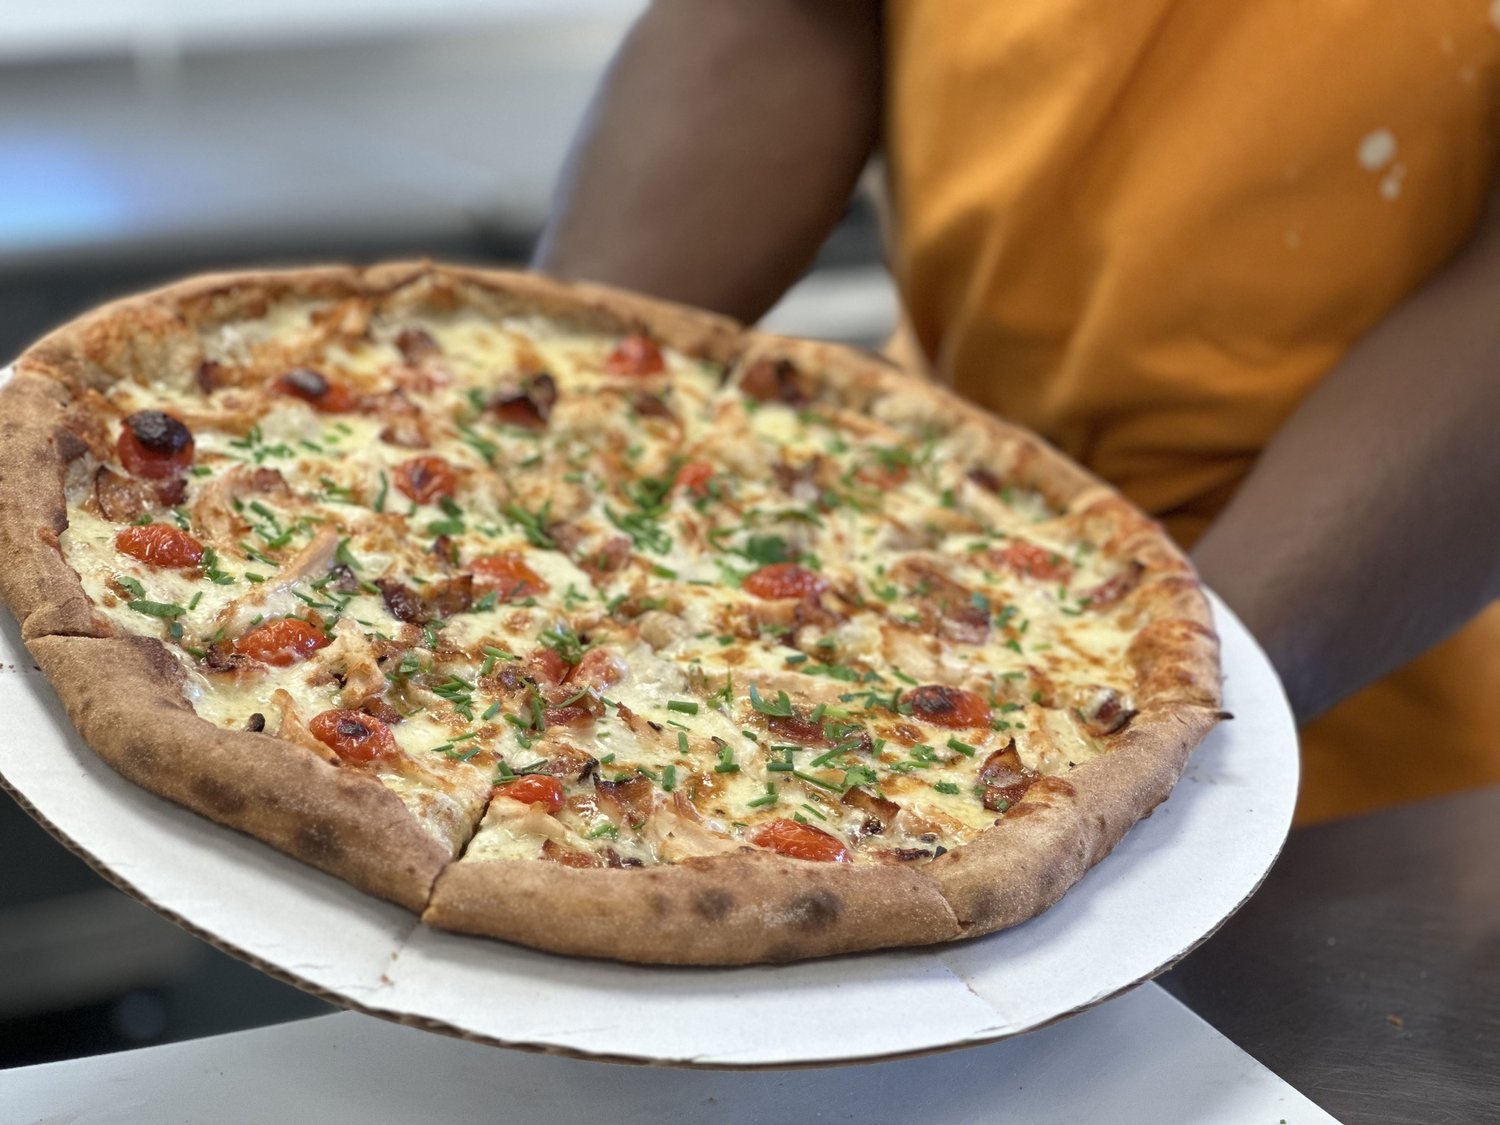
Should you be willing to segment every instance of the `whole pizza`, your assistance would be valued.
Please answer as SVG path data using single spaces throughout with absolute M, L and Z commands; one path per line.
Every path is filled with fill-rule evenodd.
M 645 962 L 738 964 L 955 940 L 1012 925 L 1045 910 L 1169 793 L 1191 750 L 1220 715 L 1217 640 L 1192 568 L 1153 522 L 1037 438 L 854 350 L 769 336 L 703 312 L 597 287 L 418 263 L 205 277 L 101 308 L 29 349 L 0 393 L 0 592 L 86 742 L 129 780 L 449 928 L 567 953 Z

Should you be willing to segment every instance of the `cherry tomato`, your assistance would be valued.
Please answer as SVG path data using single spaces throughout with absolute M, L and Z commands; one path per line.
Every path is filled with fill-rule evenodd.
M 945 685 L 925 685 L 906 692 L 901 699 L 911 707 L 913 716 L 938 726 L 956 729 L 986 725 L 989 721 L 990 709 L 983 697 L 973 692 Z
M 475 580 L 483 585 L 496 587 L 499 600 L 508 601 L 523 599 L 547 591 L 550 585 L 527 565 L 521 552 L 513 550 L 474 558 L 470 564 Z
M 392 730 L 383 721 L 357 711 L 336 709 L 322 712 L 312 717 L 307 726 L 315 738 L 327 745 L 347 764 L 361 766 L 397 758 L 400 752 Z
M 418 456 L 401 463 L 395 470 L 395 483 L 398 489 L 409 498 L 419 503 L 431 503 L 442 497 L 452 495 L 457 485 L 457 473 L 445 459 L 434 456 Z
M 991 553 L 1000 563 L 1020 575 L 1045 581 L 1066 582 L 1072 575 L 1072 565 L 1063 557 L 1055 552 L 1022 540 L 1017 540 Z
M 789 857 L 820 862 L 850 862 L 851 858 L 845 845 L 835 837 L 810 825 L 789 819 L 779 818 L 762 824 L 751 830 L 747 837 L 751 843 Z
M 126 417 L 116 447 L 122 465 L 132 477 L 154 480 L 162 480 L 173 477 L 185 470 L 193 461 L 194 443 L 191 431 L 178 419 L 157 409 L 136 412 Z
M 202 544 L 190 534 L 168 525 L 152 524 L 131 526 L 122 529 L 117 533 L 115 542 L 118 550 L 144 562 L 158 566 L 178 569 L 196 567 L 202 562 L 204 551 Z
M 807 598 L 816 596 L 828 588 L 828 582 L 818 573 L 798 564 L 787 562 L 764 565 L 744 579 L 742 588 L 754 596 L 765 599 Z
M 299 399 L 310 404 L 318 411 L 328 413 L 342 413 L 350 411 L 357 405 L 355 396 L 348 386 L 338 381 L 329 379 L 321 373 L 310 368 L 296 368 L 276 378 L 271 387 L 274 391 Z
M 623 338 L 605 359 L 603 369 L 607 374 L 639 376 L 661 373 L 666 369 L 659 346 L 654 339 L 638 331 Z
M 558 812 L 564 804 L 565 794 L 562 782 L 556 777 L 540 774 L 533 774 L 495 785 L 491 792 L 491 796 L 501 796 L 527 804 L 541 804 L 549 814 Z
M 681 466 L 674 478 L 674 487 L 679 488 L 696 498 L 703 498 L 711 495 L 710 485 L 715 473 L 714 465 L 706 462 L 690 462 Z
M 234 650 L 266 664 L 282 667 L 287 667 L 305 659 L 315 651 L 332 643 L 323 631 L 306 621 L 296 618 L 283 618 L 265 622 L 251 629 L 234 643 Z

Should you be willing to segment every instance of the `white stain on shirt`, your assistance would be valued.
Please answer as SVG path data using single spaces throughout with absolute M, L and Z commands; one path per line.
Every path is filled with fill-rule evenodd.
M 1383 168 L 1393 160 L 1397 151 L 1396 137 L 1388 129 L 1378 128 L 1365 135 L 1360 142 L 1358 149 L 1358 160 L 1362 167 L 1370 171 L 1377 171 Z
M 1388 201 L 1393 201 L 1399 197 L 1406 174 L 1406 168 L 1401 162 L 1392 165 L 1389 171 L 1381 180 L 1380 191 L 1382 197 Z

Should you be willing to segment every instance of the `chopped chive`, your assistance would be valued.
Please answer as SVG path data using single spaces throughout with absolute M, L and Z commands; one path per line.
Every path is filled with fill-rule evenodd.
M 667 704 L 667 709 L 676 712 L 693 715 L 697 714 L 699 710 L 699 704 L 693 701 L 671 700 Z
M 950 737 L 947 741 L 947 746 L 952 749 L 967 757 L 973 757 L 976 752 L 975 747 L 959 740 L 955 737 Z

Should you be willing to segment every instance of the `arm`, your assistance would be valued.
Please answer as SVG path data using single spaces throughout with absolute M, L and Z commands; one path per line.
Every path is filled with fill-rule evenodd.
M 1237 495 L 1193 551 L 1201 572 L 1261 641 L 1282 677 L 1299 721 L 1310 720 L 1345 696 L 1435 645 L 1500 594 L 1500 209 L 1495 208 L 1464 252 L 1349 352 L 1275 435 Z
M 534 257 L 535 267 L 558 275 L 619 284 L 755 320 L 799 277 L 838 218 L 875 143 L 880 113 L 879 4 L 868 0 L 657 0 L 630 31 L 594 98 L 564 170 L 554 211 Z

